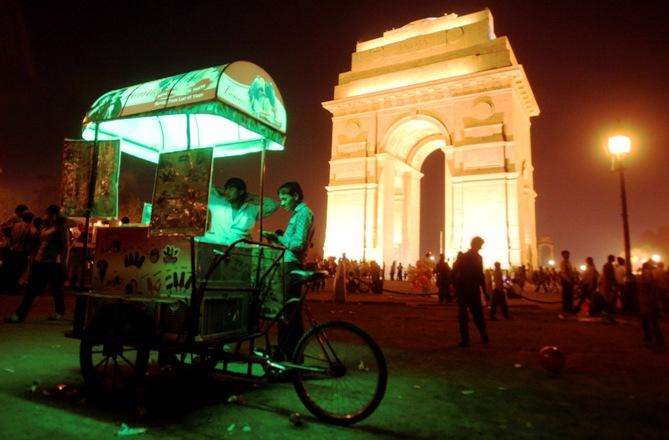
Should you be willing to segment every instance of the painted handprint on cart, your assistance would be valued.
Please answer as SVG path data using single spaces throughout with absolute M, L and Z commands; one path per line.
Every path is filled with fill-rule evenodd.
M 171 245 L 167 245 L 163 250 L 163 262 L 170 264 L 171 263 L 176 263 L 178 260 L 178 256 L 180 251 L 179 248 Z
M 166 288 L 169 292 L 170 290 L 177 291 L 184 291 L 189 289 L 192 281 L 192 277 L 189 273 L 187 280 L 186 277 L 186 272 L 182 271 L 180 274 L 175 272 L 171 275 L 166 276 L 165 280 L 166 284 Z
M 144 263 L 146 258 L 144 255 L 140 255 L 138 251 L 135 251 L 134 254 L 132 253 L 125 255 L 124 260 L 124 264 L 126 268 L 132 266 L 134 266 L 140 269 Z

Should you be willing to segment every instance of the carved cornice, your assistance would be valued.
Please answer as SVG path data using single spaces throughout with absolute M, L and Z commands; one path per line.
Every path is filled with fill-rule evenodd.
M 380 110 L 410 104 L 425 103 L 466 96 L 479 93 L 490 92 L 512 88 L 518 95 L 530 116 L 538 116 L 540 111 L 536 100 L 530 86 L 522 65 L 516 65 L 483 72 L 475 73 L 453 78 L 442 79 L 404 87 L 323 102 L 322 106 L 335 116 Z

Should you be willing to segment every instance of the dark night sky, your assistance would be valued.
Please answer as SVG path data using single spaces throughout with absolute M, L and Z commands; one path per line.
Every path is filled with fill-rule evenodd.
M 519 62 L 523 64 L 541 110 L 532 127 L 538 234 L 553 236 L 558 248 L 571 248 L 577 261 L 591 254 L 599 266 L 607 253 L 622 250 L 622 233 L 617 175 L 611 172 L 604 146 L 606 130 L 619 126 L 636 134 L 627 174 L 632 243 L 638 243 L 643 234 L 669 224 L 669 187 L 665 176 L 669 163 L 669 125 L 663 120 L 668 110 L 669 47 L 661 1 L 418 1 L 230 1 L 148 2 L 55 2 L 0 0 L 0 62 L 10 64 L 0 75 L 8 75 L 0 87 L 0 186 L 28 194 L 40 175 L 59 176 L 62 137 L 77 137 L 80 122 L 91 102 L 108 90 L 236 60 L 250 60 L 271 73 L 284 97 L 289 117 L 287 152 L 270 156 L 268 183 L 271 190 L 282 181 L 296 179 L 304 183 L 307 198 L 317 215 L 318 239 L 323 240 L 331 129 L 329 114 L 319 103 L 331 99 L 338 73 L 350 70 L 350 56 L 357 42 L 380 36 L 383 32 L 422 18 L 452 13 L 464 15 L 489 6 L 494 17 L 497 36 L 508 36 Z M 238 171 L 218 170 L 217 180 Z M 434 168 L 434 160 L 429 157 L 424 166 Z M 439 226 L 424 225 L 433 232 Z

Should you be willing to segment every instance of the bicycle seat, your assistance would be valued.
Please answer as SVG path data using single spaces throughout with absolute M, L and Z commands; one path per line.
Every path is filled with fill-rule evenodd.
M 302 282 L 310 282 L 319 280 L 327 278 L 330 274 L 326 271 L 318 271 L 298 270 L 294 270 L 290 272 L 290 276 L 296 280 Z

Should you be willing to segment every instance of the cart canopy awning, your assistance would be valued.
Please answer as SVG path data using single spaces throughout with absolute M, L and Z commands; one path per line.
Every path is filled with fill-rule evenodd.
M 122 152 L 156 163 L 160 153 L 195 148 L 214 147 L 214 157 L 235 156 L 261 151 L 263 147 L 267 150 L 284 150 L 287 121 L 286 112 L 280 92 L 269 75 L 257 65 L 242 60 L 228 64 L 207 68 L 107 92 L 95 101 L 84 118 L 82 138 L 94 141 L 96 133 L 99 140 L 120 139 Z

